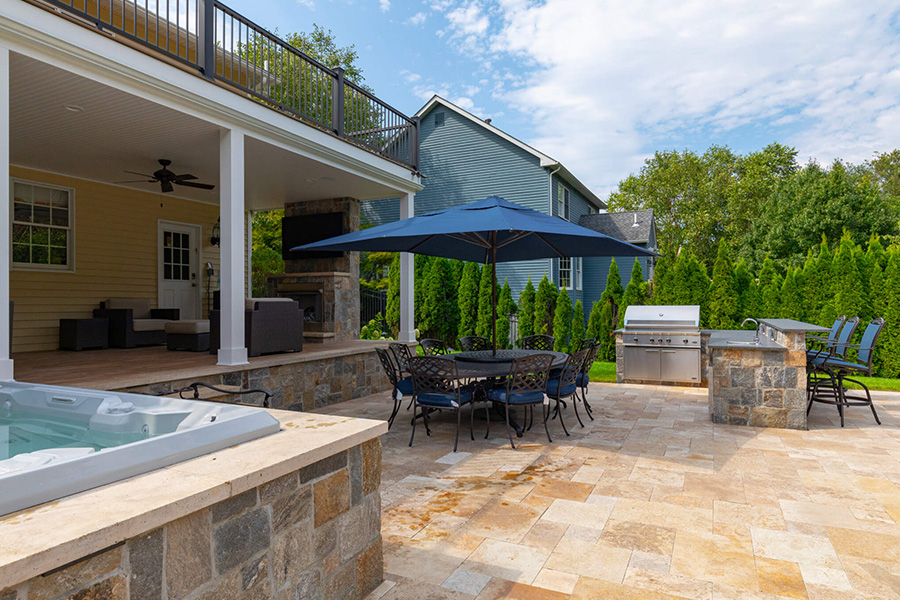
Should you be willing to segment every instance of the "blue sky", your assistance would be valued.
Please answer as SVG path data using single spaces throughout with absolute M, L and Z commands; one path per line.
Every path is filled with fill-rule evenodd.
M 623 178 L 636 171 L 655 150 L 690 148 L 701 152 L 712 144 L 727 145 L 738 152 L 754 151 L 775 140 L 796 147 L 802 161 L 814 159 L 827 164 L 837 157 L 857 163 L 900 146 L 900 8 L 894 0 L 717 1 L 473 0 L 225 0 L 228 5 L 262 25 L 282 33 L 311 30 L 313 22 L 334 31 L 340 45 L 356 44 L 366 80 L 378 96 L 410 115 L 436 92 L 561 161 L 603 197 Z

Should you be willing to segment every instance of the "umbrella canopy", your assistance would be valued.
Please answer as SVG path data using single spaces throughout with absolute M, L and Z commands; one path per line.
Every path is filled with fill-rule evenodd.
M 483 200 L 434 212 L 296 247 L 291 250 L 405 252 L 491 264 L 546 258 L 597 256 L 658 256 L 653 252 L 506 200 L 496 195 Z M 494 278 L 492 328 L 493 349 L 496 354 L 496 269 L 492 269 Z
M 482 200 L 430 213 L 300 246 L 291 250 L 407 252 L 484 263 L 519 261 L 544 258 L 597 256 L 657 256 L 653 252 L 532 209 L 521 206 L 496 196 L 492 196 Z

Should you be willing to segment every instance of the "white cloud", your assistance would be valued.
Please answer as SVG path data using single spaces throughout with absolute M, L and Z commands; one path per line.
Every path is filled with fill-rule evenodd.
M 391 0 L 379 0 L 379 8 L 381 12 L 387 12 L 390 10 L 391 6 Z
M 427 15 L 422 11 L 416 13 L 404 21 L 404 24 L 412 26 L 418 26 L 424 24 L 427 19 Z
M 309 9 L 310 10 L 315 10 L 315 5 L 313 1 L 314 0 L 296 0 L 297 4 L 298 4 Z
M 417 73 L 412 72 L 406 69 L 400 70 L 400 74 L 404 79 L 408 83 L 414 83 L 422 79 L 421 75 Z
M 701 0 L 678 2 L 639 0 L 633 2 L 566 0 L 497 0 L 487 9 L 472 1 L 445 13 L 453 36 L 490 42 L 490 58 L 509 69 L 494 68 L 492 95 L 531 117 L 536 134 L 531 143 L 560 160 L 602 194 L 640 166 L 649 151 L 684 147 L 688 140 L 704 139 L 726 144 L 752 131 L 761 145 L 776 140 L 796 146 L 803 160 L 811 156 L 826 164 L 837 156 L 856 163 L 871 157 L 874 151 L 896 148 L 900 119 L 900 37 L 892 27 L 899 17 L 895 1 L 814 0 L 802 3 L 765 0 L 749 3 L 712 3 Z

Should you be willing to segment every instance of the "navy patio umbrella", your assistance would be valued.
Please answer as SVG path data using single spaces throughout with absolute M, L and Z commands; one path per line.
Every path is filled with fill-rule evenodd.
M 597 256 L 657 256 L 656 253 L 535 210 L 508 201 L 498 196 L 491 196 L 483 200 L 445 209 L 296 247 L 291 250 L 316 251 L 358 251 L 405 252 L 491 264 L 494 278 L 492 332 L 494 352 L 496 352 L 496 269 L 492 267 L 497 263 L 547 258 Z

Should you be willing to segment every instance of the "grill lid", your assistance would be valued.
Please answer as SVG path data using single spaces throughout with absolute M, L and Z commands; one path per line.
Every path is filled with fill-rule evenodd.
M 664 330 L 699 331 L 700 307 L 696 305 L 654 306 L 643 306 L 633 305 L 626 308 L 624 320 L 624 326 L 626 330 Z

